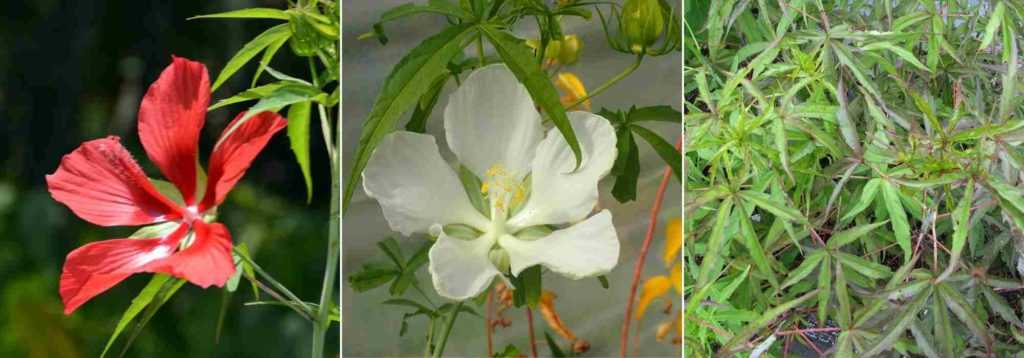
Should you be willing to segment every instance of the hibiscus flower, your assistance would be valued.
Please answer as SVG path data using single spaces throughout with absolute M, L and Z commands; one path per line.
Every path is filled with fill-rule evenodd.
M 230 233 L 224 225 L 214 222 L 216 209 L 273 135 L 286 126 L 286 120 L 273 112 L 261 112 L 243 122 L 244 112 L 236 117 L 222 134 L 210 157 L 206 188 L 198 189 L 198 143 L 210 97 L 208 74 L 204 64 L 173 56 L 173 61 L 150 87 L 141 102 L 138 118 L 138 135 L 148 156 L 180 193 L 180 203 L 160 193 L 116 136 L 87 141 L 63 158 L 57 170 L 46 178 L 51 196 L 83 219 L 99 226 L 132 226 L 164 223 L 155 237 L 113 239 L 89 243 L 69 253 L 64 264 L 59 288 L 66 314 L 70 314 L 87 301 L 134 274 L 143 272 L 162 273 L 187 280 L 201 287 L 222 286 L 235 272 Z
M 447 142 L 458 161 L 481 181 L 480 188 L 465 189 L 453 168 L 442 158 L 433 136 L 403 131 L 394 132 L 383 138 L 371 157 L 363 174 L 364 190 L 378 201 L 391 228 L 404 234 L 429 233 L 439 237 L 429 252 L 429 268 L 435 288 L 443 296 L 458 300 L 475 296 L 484 291 L 496 276 L 508 282 L 504 274 L 519 275 L 524 269 L 538 264 L 573 279 L 605 274 L 617 264 L 620 245 L 608 210 L 589 216 L 598 202 L 598 181 L 610 171 L 616 156 L 616 135 L 608 121 L 591 113 L 579 111 L 567 113 L 583 150 L 582 167 L 574 171 L 576 162 L 572 152 L 557 129 L 550 129 L 545 138 L 541 118 L 525 88 L 503 63 L 484 67 L 473 72 L 451 96 L 444 113 Z M 476 208 L 466 190 L 479 190 L 483 195 L 483 204 Z

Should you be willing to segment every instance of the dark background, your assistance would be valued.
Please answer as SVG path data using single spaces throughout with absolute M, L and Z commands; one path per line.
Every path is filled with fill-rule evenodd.
M 117 134 L 152 178 L 162 177 L 139 146 L 135 125 L 139 100 L 174 54 L 206 63 L 212 81 L 226 62 L 245 42 L 277 22 L 266 20 L 186 20 L 191 16 L 256 6 L 285 8 L 285 1 L 77 1 L 37 0 L 0 2 L 0 357 L 97 357 L 121 315 L 152 275 L 138 274 L 86 304 L 71 316 L 63 315 L 57 286 L 65 254 L 87 242 L 128 236 L 135 228 L 103 228 L 87 223 L 50 198 L 43 177 L 55 171 L 62 156 L 77 147 L 82 141 Z M 321 140 L 313 135 L 314 199 L 310 205 L 305 204 L 305 188 L 283 131 L 273 139 L 221 207 L 219 219 L 231 229 L 235 243 L 248 243 L 256 262 L 300 296 L 314 302 L 319 295 L 326 246 L 329 174 Z M 229 356 L 270 357 L 308 355 L 311 325 L 287 309 L 271 306 L 242 306 L 255 298 L 245 281 L 233 295 L 215 287 L 204 290 L 188 283 L 167 303 L 140 334 L 127 355 L 151 357 L 211 357 Z M 215 110 L 208 115 L 199 147 L 201 162 L 205 164 L 213 144 L 228 120 L 247 105 L 243 104 Z M 215 102 L 246 89 L 256 66 L 252 62 L 211 96 Z M 298 77 L 308 77 L 307 66 L 284 46 L 270 66 Z M 328 352 L 338 345 L 336 328 L 329 333 Z M 226 307 L 219 339 L 216 331 L 222 307 Z M 115 356 L 125 336 L 114 347 Z

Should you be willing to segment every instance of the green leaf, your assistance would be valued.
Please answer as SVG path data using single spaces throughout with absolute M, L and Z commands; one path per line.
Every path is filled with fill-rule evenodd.
M 357 272 L 348 277 L 349 286 L 356 292 L 363 292 L 380 286 L 390 281 L 401 273 L 399 270 L 393 267 L 371 263 L 365 265 Z
M 291 86 L 287 86 L 279 88 L 272 92 L 269 96 L 261 98 L 258 102 L 248 109 L 246 113 L 236 122 L 233 127 L 226 129 L 222 138 L 227 136 L 231 131 L 245 123 L 249 119 L 258 114 L 266 111 L 277 112 L 283 107 L 304 102 L 315 101 L 323 101 L 326 95 L 318 91 L 314 92 L 309 90 L 309 88 L 303 88 Z
M 407 3 L 392 8 L 384 12 L 378 21 L 373 26 L 373 31 L 360 35 L 357 39 L 365 39 L 373 37 L 377 37 L 382 44 L 386 44 L 389 40 L 383 31 L 383 24 L 392 21 L 402 18 L 418 14 L 433 13 L 458 18 L 464 20 L 471 20 L 474 15 L 446 1 L 430 1 L 426 4 Z
M 531 308 L 536 308 L 537 304 L 539 303 L 542 290 L 542 281 L 541 268 L 539 265 L 535 265 L 523 270 L 518 277 L 520 280 L 521 286 L 517 286 L 515 290 L 522 290 L 525 295 L 526 304 Z
M 985 31 L 979 46 L 979 50 L 985 49 L 989 47 L 993 41 L 996 32 L 1004 20 L 1005 5 L 1002 1 L 998 1 L 990 16 L 987 24 L 985 28 Z
M 523 41 L 502 30 L 490 25 L 480 25 L 479 28 L 481 32 L 491 43 L 499 55 L 518 80 L 525 86 L 536 106 L 540 107 L 566 140 L 575 158 L 577 170 L 582 162 L 582 155 L 580 145 L 561 103 L 559 94 L 545 71 L 541 69 L 534 57 L 531 49 L 525 45 Z
M 745 213 L 749 212 L 745 210 L 742 203 L 737 203 L 737 218 L 740 224 L 740 233 L 739 237 L 741 242 L 745 247 L 758 269 L 768 280 L 774 287 L 779 287 L 775 274 L 771 268 L 771 263 L 767 253 L 761 244 L 758 236 L 752 225 L 750 218 Z
M 992 338 L 989 333 L 987 328 L 987 324 L 977 317 L 973 310 L 973 306 L 968 303 L 964 297 L 944 283 L 936 285 L 938 293 L 946 300 L 947 307 L 957 316 L 959 320 L 965 324 L 975 337 L 982 341 L 991 352 L 992 344 Z
M 546 330 L 544 333 L 546 343 L 551 351 L 552 357 L 566 357 L 565 353 L 560 349 L 555 341 Z
M 636 188 L 639 175 L 639 150 L 633 137 L 632 132 L 625 126 L 617 132 L 618 139 L 617 143 L 618 151 L 616 164 L 622 163 L 621 173 L 616 175 L 616 179 L 612 189 L 612 194 L 621 204 L 636 199 Z
M 433 242 L 428 241 L 421 246 L 403 265 L 401 274 L 393 282 L 388 291 L 394 296 L 401 296 L 411 285 L 415 284 L 416 273 L 422 265 L 428 261 L 428 254 Z
M 718 269 L 719 262 L 722 260 L 721 250 L 729 242 L 729 237 L 725 236 L 725 227 L 729 223 L 729 219 L 732 209 L 732 198 L 726 198 L 721 203 L 716 213 L 716 217 L 709 241 L 707 246 L 707 250 L 701 263 L 696 286 L 697 289 L 707 286 L 718 272 L 711 272 Z M 695 294 L 694 297 L 699 297 Z
M 426 123 L 438 101 L 441 91 L 451 76 L 442 76 L 436 80 L 427 93 L 422 96 L 417 106 L 415 107 L 410 119 L 405 126 L 406 130 L 418 133 L 426 133 Z
M 414 308 L 420 311 L 426 312 L 429 315 L 434 315 L 434 311 L 425 305 L 420 303 L 413 300 L 401 298 L 392 298 L 382 302 L 382 304 L 398 306 L 402 306 Z
M 391 261 L 400 269 L 404 268 L 405 261 L 397 242 L 394 238 L 390 237 L 386 239 L 378 242 L 377 242 L 376 246 L 388 256 Z
M 407 54 L 393 69 L 385 81 L 362 128 L 357 149 L 352 158 L 353 166 L 345 185 L 341 210 L 346 211 L 371 154 L 384 136 L 394 130 L 395 124 L 399 117 L 418 102 L 420 97 L 429 91 L 431 86 L 437 78 L 445 73 L 447 64 L 457 55 L 461 53 L 466 43 L 476 36 L 475 28 L 467 25 L 455 25 L 447 28 L 443 31 L 428 38 Z
M 798 210 L 788 207 L 786 203 L 775 202 L 771 197 L 763 193 L 750 190 L 739 192 L 740 197 L 751 202 L 761 208 L 780 218 L 799 223 L 806 223 L 807 221 Z
M 270 45 L 290 36 L 292 32 L 287 24 L 280 24 L 269 29 L 254 38 L 243 46 L 227 63 L 221 71 L 211 87 L 211 92 L 215 92 L 220 86 L 251 59 Z
M 835 252 L 834 255 L 841 263 L 863 275 L 873 279 L 884 279 L 890 277 L 892 273 L 889 267 L 870 261 L 860 257 L 843 252 Z
M 310 168 L 309 148 L 310 124 L 310 114 L 311 102 L 305 101 L 291 105 L 287 114 L 288 123 L 287 126 L 287 132 L 291 148 L 302 173 L 307 190 L 307 204 L 311 202 L 313 190 Z
M 1004 31 L 1008 34 L 1008 38 L 1013 39 L 1009 43 L 1009 48 L 1004 49 L 1004 53 L 1008 52 L 1007 65 L 1007 71 L 1002 77 L 1002 90 L 999 103 L 999 120 L 1002 121 L 1009 119 L 1012 111 L 1015 109 L 1014 103 L 1017 101 L 1016 94 L 1017 73 L 1019 64 L 1018 57 L 1018 41 L 1013 26 L 1005 26 Z
M 876 356 L 889 349 L 896 341 L 904 336 L 907 329 L 911 323 L 917 319 L 917 315 L 925 306 L 929 297 L 931 296 L 931 289 L 929 286 L 928 291 L 920 293 L 907 305 L 903 308 L 897 310 L 898 314 L 891 325 L 882 333 L 881 338 L 862 356 Z
M 1017 327 L 1024 327 L 1024 324 L 1016 314 L 1012 306 L 1007 302 L 1005 298 L 994 291 L 990 287 L 982 286 L 980 288 L 989 305 L 1001 318 Z
M 874 202 L 875 197 L 882 180 L 879 178 L 873 178 L 864 185 L 860 198 L 856 203 L 840 220 L 842 222 L 847 222 L 865 209 Z
M 887 220 L 883 222 L 862 225 L 849 229 L 838 232 L 832 234 L 827 243 L 827 247 L 831 250 L 837 249 L 865 236 L 879 227 L 886 224 Z
M 681 113 L 670 106 L 666 105 L 655 105 L 657 106 L 652 106 L 636 108 L 631 108 L 627 114 L 627 122 L 632 123 L 648 121 L 654 121 L 681 124 L 683 118 Z
M 228 98 L 219 100 L 217 103 L 208 107 L 208 111 L 212 111 L 228 105 L 254 100 L 270 96 L 275 91 L 286 86 L 294 86 L 296 85 L 284 82 L 276 82 L 252 88 Z
M 835 50 L 834 53 L 839 61 L 841 63 L 848 68 L 861 86 L 877 98 L 882 98 L 879 91 L 869 77 L 865 75 L 861 64 L 855 60 L 846 48 L 846 46 L 833 41 L 830 47 Z
M 957 270 L 962 255 L 962 251 L 966 243 L 966 239 L 970 229 L 970 211 L 973 204 L 974 181 L 971 179 L 967 183 L 965 192 L 959 203 L 952 213 L 951 217 L 953 221 L 953 241 L 950 256 L 950 261 L 944 271 L 935 281 L 940 282 Z
M 113 344 L 128 325 L 133 320 L 148 307 L 151 307 L 143 317 L 143 320 L 136 324 L 136 330 L 141 329 L 148 320 L 162 304 L 180 288 L 186 281 L 162 274 L 156 274 L 132 301 L 129 307 L 125 310 L 114 331 L 108 340 L 106 345 L 100 356 L 104 357 Z M 124 349 L 128 348 L 129 340 Z
M 746 326 L 735 336 L 724 345 L 723 351 L 729 351 L 741 344 L 746 342 L 759 331 L 774 321 L 783 314 L 793 309 L 818 294 L 818 290 L 814 290 L 799 297 L 770 309 Z
M 882 181 L 882 193 L 886 208 L 889 214 L 894 235 L 898 244 L 902 249 L 904 253 L 904 262 L 910 259 L 912 252 L 910 232 L 910 228 L 906 213 L 900 201 L 898 189 L 894 184 L 888 181 Z
M 287 12 L 283 10 L 271 8 L 249 8 L 245 9 L 237 10 L 212 14 L 200 15 L 188 18 L 188 20 L 210 18 L 248 18 L 269 19 L 288 20 L 289 18 Z
M 650 144 L 651 146 L 666 164 L 671 167 L 673 173 L 679 181 L 682 177 L 682 160 L 681 153 L 671 144 L 649 129 L 636 125 L 631 125 L 632 131 Z
M 288 41 L 291 36 L 290 32 L 289 35 L 282 37 L 276 41 L 268 45 L 264 51 L 256 71 L 250 83 L 250 87 L 255 87 L 257 82 L 261 75 L 268 67 L 271 61 L 279 49 Z
M 899 47 L 888 41 L 882 41 L 869 44 L 860 48 L 865 51 L 870 51 L 882 49 L 889 50 L 907 62 L 914 66 L 926 71 L 931 71 L 924 64 L 920 62 L 914 54 L 905 48 Z
M 609 281 L 605 275 L 601 275 L 596 278 L 599 280 L 599 281 L 602 287 L 602 288 L 607 289 L 609 288 Z
M 819 264 L 826 255 L 826 252 L 822 250 L 818 250 L 806 256 L 798 267 L 791 271 L 782 285 L 781 288 L 785 288 L 799 282 L 809 275 Z
M 817 316 L 818 322 L 824 322 L 828 314 L 829 303 L 831 295 L 832 277 L 831 268 L 832 270 L 832 262 L 831 257 L 825 257 L 819 271 L 817 283 L 817 299 L 818 303 L 817 308 Z

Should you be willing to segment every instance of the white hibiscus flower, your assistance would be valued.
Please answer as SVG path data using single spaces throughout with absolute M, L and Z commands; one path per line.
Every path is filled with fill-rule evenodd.
M 484 291 L 495 276 L 507 281 L 503 273 L 518 275 L 526 268 L 540 264 L 573 280 L 608 273 L 618 262 L 619 244 L 609 211 L 605 210 L 588 218 L 598 200 L 598 181 L 609 172 L 616 156 L 616 139 L 613 127 L 604 119 L 589 112 L 569 112 L 568 117 L 581 145 L 584 160 L 575 172 L 575 158 L 561 134 L 554 127 L 544 137 L 540 116 L 527 92 L 504 64 L 485 66 L 473 72 L 451 96 L 444 113 L 447 142 L 460 163 L 482 180 L 481 191 L 489 208 L 487 214 L 476 210 L 453 168 L 443 160 L 433 136 L 397 130 L 383 138 L 373 153 L 363 174 L 364 190 L 378 201 L 391 228 L 407 236 L 416 233 L 430 233 L 439 237 L 429 252 L 429 268 L 435 288 L 443 296 L 457 300 L 473 297 Z M 547 225 L 565 225 L 571 226 L 552 231 Z

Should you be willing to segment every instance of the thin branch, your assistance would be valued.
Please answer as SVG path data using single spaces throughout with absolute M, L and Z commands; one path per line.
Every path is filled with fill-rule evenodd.
M 657 191 L 656 195 L 651 211 L 648 228 L 634 270 L 630 291 L 628 298 L 620 336 L 620 357 L 624 358 L 628 349 L 629 326 L 631 321 L 633 305 L 644 263 L 652 241 L 653 241 L 654 231 L 657 225 L 658 216 L 667 186 L 672 176 L 672 170 L 670 166 L 666 166 L 663 171 L 662 179 Z M 682 135 L 677 140 L 675 146 L 677 151 L 681 150 L 682 140 Z

